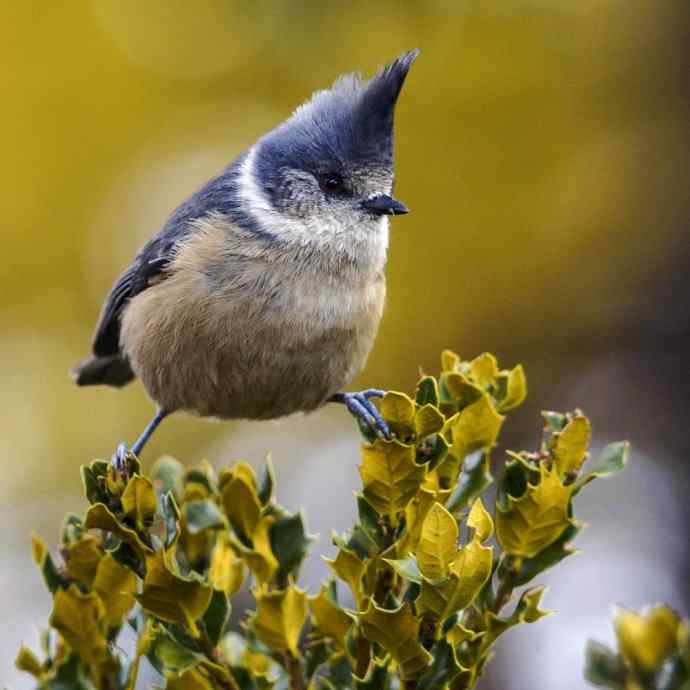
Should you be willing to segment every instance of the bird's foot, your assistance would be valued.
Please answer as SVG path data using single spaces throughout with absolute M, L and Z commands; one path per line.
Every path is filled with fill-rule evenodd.
M 382 417 L 379 411 L 372 401 L 372 399 L 381 398 L 385 395 L 385 391 L 374 389 L 369 389 L 363 391 L 352 393 L 336 393 L 330 400 L 333 402 L 344 404 L 350 413 L 370 430 L 376 434 L 388 440 L 392 439 L 392 434 L 388 425 Z
M 111 458 L 111 468 L 114 479 L 123 478 L 126 480 L 129 476 L 132 468 L 131 463 L 132 457 L 131 452 L 126 444 L 122 441 L 117 447 Z

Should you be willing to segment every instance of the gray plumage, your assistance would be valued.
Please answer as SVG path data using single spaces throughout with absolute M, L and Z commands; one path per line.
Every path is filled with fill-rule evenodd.
M 329 90 L 320 92 L 176 209 L 161 230 L 145 245 L 114 286 L 105 303 L 94 335 L 93 354 L 74 370 L 78 385 L 104 384 L 119 387 L 138 377 L 153 400 L 167 413 L 182 411 L 208 417 L 266 419 L 317 408 L 350 382 L 363 365 L 372 346 L 383 309 L 385 293 L 384 271 L 388 241 L 388 215 L 407 212 L 403 205 L 390 198 L 393 181 L 393 121 L 395 105 L 409 69 L 418 53 L 405 53 L 367 83 L 354 74 L 339 78 Z

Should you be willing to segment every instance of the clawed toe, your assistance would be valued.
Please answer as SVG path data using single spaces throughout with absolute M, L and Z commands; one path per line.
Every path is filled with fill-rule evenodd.
M 115 477 L 126 473 L 127 467 L 128 446 L 124 443 L 120 443 L 117 448 L 111 459 L 111 464 Z
M 362 421 L 373 432 L 389 441 L 392 437 L 390 429 L 373 402 L 372 399 L 384 397 L 385 392 L 377 389 L 369 389 L 364 391 L 353 393 L 340 393 L 333 396 L 332 401 L 343 403 L 354 417 Z

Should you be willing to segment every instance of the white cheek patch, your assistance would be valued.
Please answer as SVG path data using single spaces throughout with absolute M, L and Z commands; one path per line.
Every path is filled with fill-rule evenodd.
M 384 264 L 388 242 L 388 217 L 383 217 L 364 220 L 353 210 L 352 218 L 345 223 L 333 214 L 325 214 L 319 217 L 296 219 L 275 209 L 257 180 L 255 173 L 257 146 L 253 146 L 249 151 L 240 168 L 238 176 L 238 194 L 243 212 L 254 220 L 262 229 L 289 244 L 300 246 L 316 245 L 321 251 L 330 254 L 347 255 L 354 259 L 364 260 L 365 263 Z

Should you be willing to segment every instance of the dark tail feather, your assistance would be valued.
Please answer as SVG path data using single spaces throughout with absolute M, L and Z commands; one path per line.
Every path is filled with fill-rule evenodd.
M 128 360 L 118 355 L 107 357 L 92 356 L 79 363 L 71 372 L 77 386 L 106 385 L 118 388 L 123 387 L 135 378 Z

